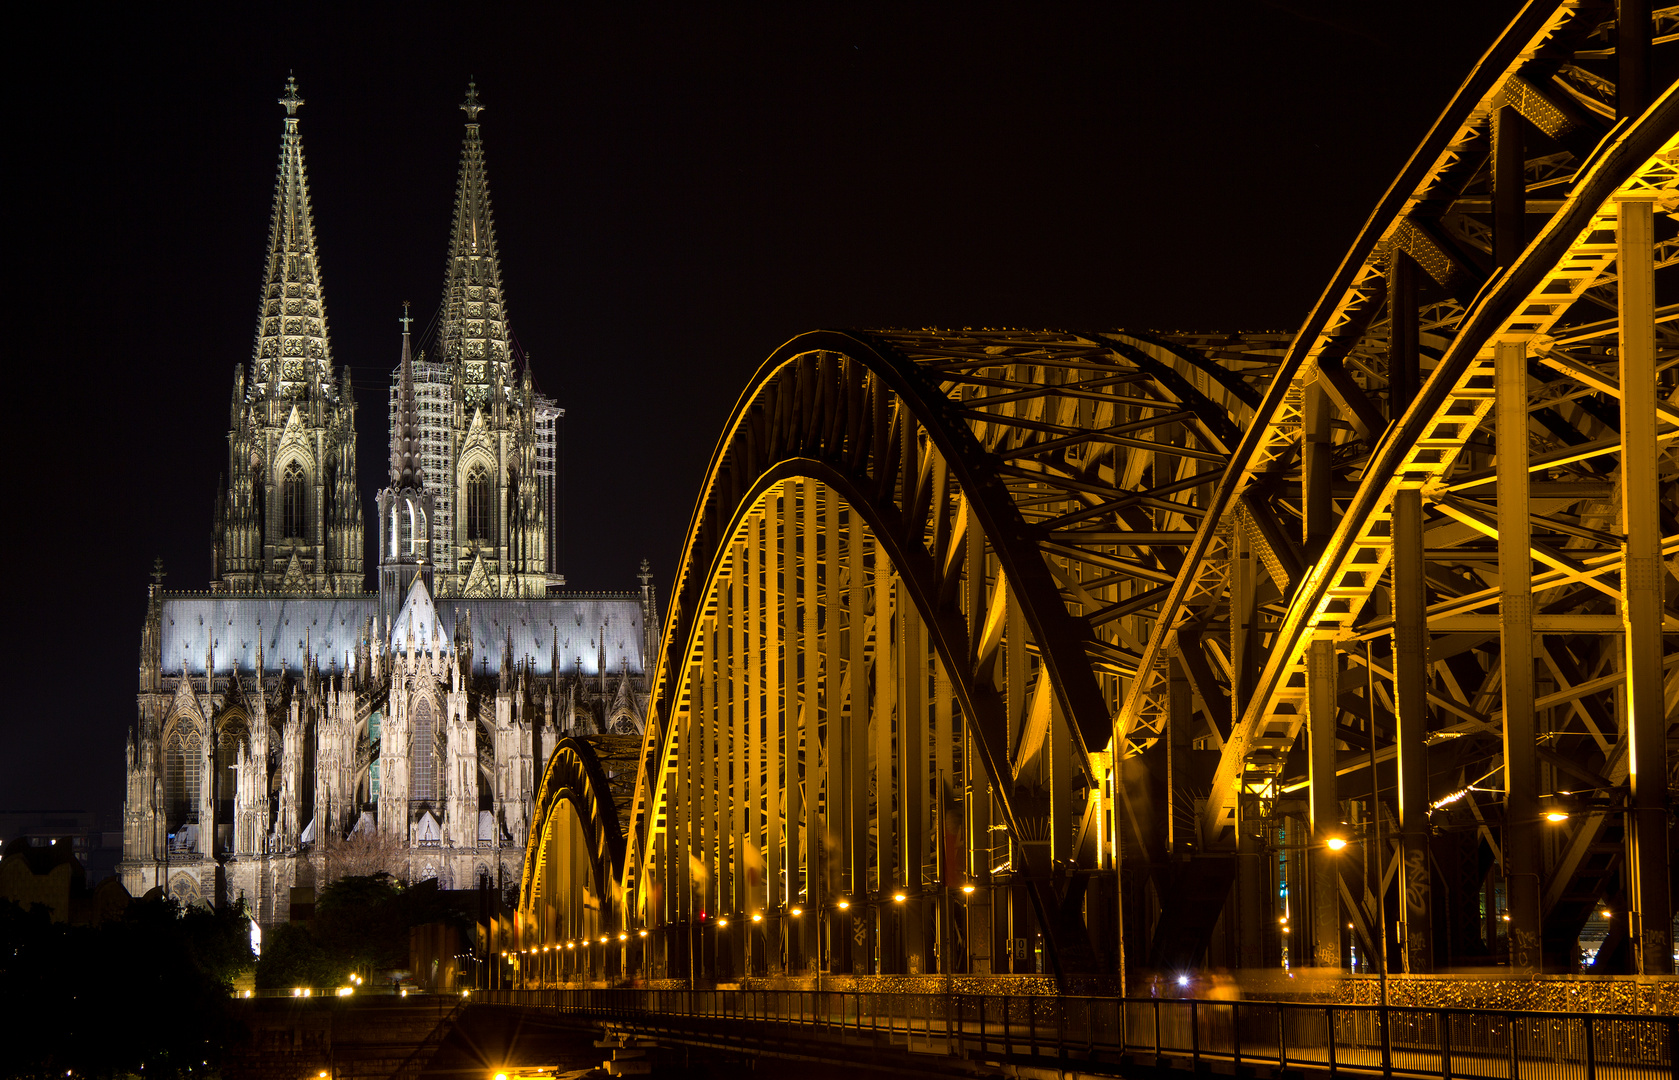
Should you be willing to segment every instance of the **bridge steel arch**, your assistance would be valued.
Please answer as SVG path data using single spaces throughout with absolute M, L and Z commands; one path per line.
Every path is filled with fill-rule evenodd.
M 1385 951 L 1395 972 L 1501 960 L 1518 971 L 1575 969 L 1582 926 L 1604 931 L 1594 970 L 1670 972 L 1679 611 L 1669 577 L 1679 554 L 1675 310 L 1667 277 L 1679 263 L 1679 99 L 1643 90 L 1653 51 L 1679 40 L 1679 8 L 1621 25 L 1609 4 L 1533 2 L 1491 46 L 1377 206 L 1297 333 L 1268 335 L 891 331 L 808 333 L 776 350 L 743 393 L 707 470 L 668 614 L 633 801 L 613 919 L 648 932 L 647 972 L 710 980 L 773 972 L 1104 972 L 1197 965 L 1337 967 Z
M 1191 350 L 1180 354 L 1142 337 L 1012 333 L 819 333 L 797 337 L 768 359 L 737 408 L 708 473 L 669 612 L 643 769 L 632 817 L 625 893 L 658 935 L 668 969 L 728 975 L 776 968 L 903 972 L 972 968 L 1070 973 L 1113 968 L 1115 907 L 1089 885 L 1112 856 L 1101 814 L 1113 810 L 1107 759 L 1117 688 L 1133 666 L 1137 627 L 1173 578 L 1196 495 L 1220 475 L 1239 424 L 1229 405 L 1256 393 Z
M 592 941 L 598 934 L 621 931 L 621 904 L 616 902 L 623 871 L 625 844 L 606 774 L 592 746 L 583 738 L 561 738 L 546 765 L 531 819 L 521 879 L 517 947 L 530 949 L 553 948 L 565 942 Z

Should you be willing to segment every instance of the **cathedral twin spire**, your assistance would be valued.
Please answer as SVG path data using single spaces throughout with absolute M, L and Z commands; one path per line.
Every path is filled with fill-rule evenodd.
M 256 383 L 278 383 L 281 391 L 308 385 L 315 376 L 329 387 L 334 377 L 307 178 L 297 110 L 303 103 L 294 78 L 288 78 L 285 95 L 277 100 L 286 108 L 253 364 Z
M 504 300 L 483 149 L 477 117 L 484 110 L 474 84 L 470 83 L 462 111 L 468 114 L 457 183 L 454 221 L 451 235 L 439 336 L 443 361 L 464 363 L 467 383 L 489 383 L 498 372 L 506 379 L 511 358 L 511 337 Z

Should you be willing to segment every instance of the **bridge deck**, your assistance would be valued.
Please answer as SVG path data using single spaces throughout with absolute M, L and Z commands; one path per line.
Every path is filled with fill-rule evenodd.
M 849 1060 L 860 1052 L 887 1050 L 916 1055 L 931 1069 L 954 1064 L 1032 1060 L 1101 1073 L 1178 1067 L 1248 1075 L 1371 1074 L 1485 1080 L 1648 1080 L 1674 1077 L 1679 1017 L 1598 1015 L 1281 1002 L 1058 996 L 884 993 L 789 990 L 578 989 L 481 991 L 486 1003 L 550 1008 L 656 1038 L 740 1047 L 747 1044 L 820 1060 Z

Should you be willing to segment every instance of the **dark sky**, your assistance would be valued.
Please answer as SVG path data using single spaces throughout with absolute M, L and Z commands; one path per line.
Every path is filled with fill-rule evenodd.
M 5 63 L 9 468 L 7 680 L 0 731 L 0 809 L 119 809 L 124 730 L 132 721 L 147 570 L 162 556 L 173 588 L 202 588 L 209 577 L 211 506 L 225 457 L 233 369 L 250 358 L 283 110 L 274 101 L 295 70 L 334 353 L 358 385 L 361 485 L 369 505 L 385 474 L 386 380 L 398 356 L 400 302 L 429 322 L 440 297 L 467 78 L 476 76 L 511 321 L 541 387 L 567 407 L 564 571 L 576 589 L 628 589 L 644 555 L 667 591 L 712 443 L 755 366 L 787 337 L 817 327 L 967 326 L 1293 329 L 1300 321 L 1367 214 L 1456 87 L 1518 6 L 1508 0 L 1397 0 L 1387 3 L 992 4 L 580 5 L 536 18 L 488 5 L 318 8 L 303 4 L 226 5 L 166 14 L 160 5 L 68 5 L 9 24 Z

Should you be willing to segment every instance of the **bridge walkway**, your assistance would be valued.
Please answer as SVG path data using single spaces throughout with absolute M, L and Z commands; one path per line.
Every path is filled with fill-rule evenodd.
M 935 1072 L 957 1063 L 1035 1063 L 1094 1073 L 1184 1069 L 1248 1076 L 1369 1075 L 1485 1080 L 1662 1080 L 1674 1078 L 1679 1018 L 1261 1001 L 789 990 L 669 990 L 626 988 L 479 991 L 485 1003 L 550 1008 L 648 1037 L 781 1047 L 818 1060 L 843 1060 L 865 1050 L 891 1049 L 916 1056 Z

